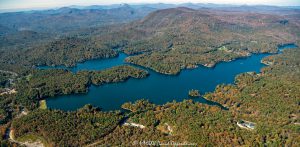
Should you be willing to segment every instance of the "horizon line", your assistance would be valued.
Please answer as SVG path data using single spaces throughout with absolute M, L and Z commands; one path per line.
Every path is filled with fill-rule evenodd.
M 57 9 L 65 7 L 72 7 L 77 6 L 81 7 L 98 6 L 105 6 L 122 5 L 146 5 L 161 4 L 174 5 L 191 4 L 199 5 L 200 4 L 208 5 L 210 4 L 215 5 L 232 6 L 265 6 L 282 7 L 300 7 L 300 5 L 276 5 L 258 4 L 238 4 L 214 3 L 194 3 L 188 2 L 186 3 L 124 3 L 106 4 L 96 4 L 78 5 L 62 5 L 58 6 L 40 7 L 22 8 L 13 8 L 1 9 L 0 7 L 0 13 L 11 12 L 15 12 L 32 11 L 41 11 L 46 10 Z

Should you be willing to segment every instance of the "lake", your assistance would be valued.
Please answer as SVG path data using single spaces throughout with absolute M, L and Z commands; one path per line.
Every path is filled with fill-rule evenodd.
M 133 102 L 143 98 L 148 100 L 156 104 L 163 104 L 174 100 L 179 101 L 189 98 L 188 91 L 192 89 L 198 89 L 201 94 L 213 91 L 218 84 L 230 84 L 234 82 L 235 76 L 241 73 L 252 71 L 256 72 L 260 72 L 260 68 L 266 66 L 259 61 L 263 58 L 271 54 L 254 54 L 251 56 L 246 58 L 242 58 L 229 62 L 224 62 L 218 63 L 215 67 L 211 68 L 200 66 L 196 69 L 182 70 L 181 73 L 175 76 L 161 74 L 148 69 L 146 69 L 150 74 L 147 78 L 139 79 L 135 79 L 131 78 L 124 82 L 108 84 L 97 86 L 92 85 L 89 89 L 89 92 L 85 94 L 76 94 L 59 96 L 46 99 L 48 108 L 66 110 L 75 110 L 87 104 L 91 104 L 99 107 L 105 110 L 118 110 L 122 104 L 129 101 Z M 118 65 L 127 64 L 123 61 L 127 56 L 122 53 L 116 58 L 87 61 L 83 63 L 79 63 L 76 67 L 70 68 L 66 68 L 74 72 L 81 70 L 100 70 L 112 67 Z M 296 45 L 291 44 L 279 47 L 280 50 L 286 48 L 294 48 Z M 60 68 L 65 68 L 62 66 L 53 67 L 43 66 L 39 69 Z M 195 101 L 199 101 L 205 103 L 210 103 L 203 98 L 195 99 Z

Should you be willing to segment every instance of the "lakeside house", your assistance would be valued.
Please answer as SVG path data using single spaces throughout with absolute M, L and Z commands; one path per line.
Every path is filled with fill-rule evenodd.
M 243 120 L 239 121 L 238 120 L 237 125 L 241 128 L 243 128 L 249 130 L 254 130 L 255 128 L 256 123 L 255 125 L 255 123 Z

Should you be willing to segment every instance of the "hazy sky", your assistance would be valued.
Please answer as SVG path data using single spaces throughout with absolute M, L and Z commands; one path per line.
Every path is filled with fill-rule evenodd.
M 185 3 L 189 2 L 196 3 L 206 3 L 227 4 L 245 4 L 254 5 L 258 4 L 271 5 L 292 6 L 299 6 L 300 4 L 300 0 L 0 0 L 0 9 L 6 9 L 27 8 L 38 8 L 57 7 L 61 6 L 78 5 L 92 5 L 96 4 L 101 5 L 113 4 L 126 3 Z

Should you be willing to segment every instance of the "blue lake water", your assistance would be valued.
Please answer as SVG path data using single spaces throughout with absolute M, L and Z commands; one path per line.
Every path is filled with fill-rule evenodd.
M 142 98 L 147 99 L 156 104 L 163 104 L 174 100 L 181 101 L 188 98 L 188 91 L 191 89 L 198 89 L 201 94 L 213 91 L 218 84 L 229 84 L 234 82 L 235 76 L 241 73 L 250 71 L 259 72 L 261 68 L 265 66 L 259 61 L 263 58 L 271 54 L 253 54 L 252 56 L 235 60 L 230 62 L 222 62 L 218 64 L 213 68 L 208 68 L 200 65 L 198 68 L 190 70 L 183 70 L 180 74 L 175 76 L 165 75 L 149 70 L 150 75 L 146 78 L 140 79 L 134 79 L 132 78 L 124 82 L 108 84 L 97 86 L 92 85 L 89 89 L 89 92 L 85 94 L 76 94 L 59 96 L 47 99 L 47 104 L 48 108 L 66 110 L 75 110 L 87 104 L 91 104 L 102 108 L 105 110 L 118 110 L 122 104 L 129 101 L 134 102 L 134 101 Z M 119 57 L 110 59 L 96 60 L 88 61 L 83 63 L 79 63 L 76 67 L 68 69 L 74 72 L 81 70 L 100 70 L 119 65 L 126 64 L 123 59 L 127 58 L 125 54 L 120 54 Z M 65 68 L 61 66 L 62 67 L 40 67 L 41 69 L 54 68 Z M 292 48 L 296 45 L 288 45 L 280 48 Z M 208 103 L 203 99 L 197 99 L 201 102 Z
M 113 67 L 114 66 L 120 65 L 124 64 L 124 60 L 127 56 L 126 54 L 120 53 L 118 57 L 114 58 L 102 59 L 90 60 L 82 63 L 78 63 L 75 67 L 55 66 L 40 66 L 37 68 L 42 69 L 67 69 L 73 72 L 76 72 L 82 70 L 101 70 Z

